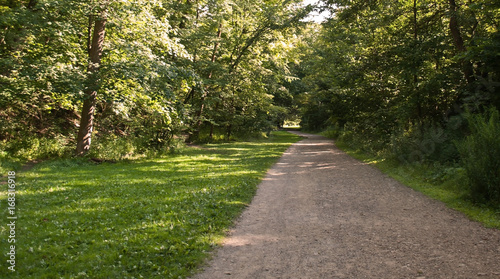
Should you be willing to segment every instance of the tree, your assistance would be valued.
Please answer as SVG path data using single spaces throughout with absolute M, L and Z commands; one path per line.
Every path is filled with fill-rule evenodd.
M 457 107 L 468 107 L 479 111 L 496 100 L 497 84 L 497 68 L 483 58 L 487 56 L 493 61 L 497 61 L 491 54 L 498 44 L 495 36 L 498 32 L 498 4 L 488 0 L 463 3 L 451 0 L 429 1 L 324 1 L 331 10 L 332 18 L 322 25 L 322 30 L 304 51 L 303 65 L 306 70 L 304 80 L 310 88 L 305 97 L 303 122 L 311 128 L 323 129 L 329 126 L 337 126 L 355 135 L 352 140 L 363 139 L 359 143 L 375 150 L 411 146 L 403 143 L 398 147 L 399 143 L 411 139 L 417 148 L 431 129 L 447 129 L 449 116 L 457 113 Z M 440 144 L 449 139 L 439 139 Z
M 80 156 L 84 155 L 89 151 L 91 143 L 92 132 L 94 124 L 94 117 L 97 93 L 100 87 L 99 74 L 99 70 L 101 63 L 101 58 L 103 50 L 105 35 L 106 17 L 105 13 L 97 16 L 91 15 L 89 20 L 89 24 L 94 24 L 91 40 L 89 31 L 89 41 L 92 41 L 89 45 L 89 59 L 88 72 L 89 76 L 87 81 L 88 85 L 84 92 L 84 98 L 81 116 L 79 132 L 78 131 L 76 153 Z M 88 30 L 92 29 L 90 25 Z
M 277 87 L 267 84 L 275 79 L 269 77 L 275 75 L 282 75 L 281 69 L 285 69 L 288 65 L 278 65 L 264 62 L 272 60 L 271 48 L 266 46 L 280 39 L 285 40 L 292 35 L 290 31 L 301 24 L 299 20 L 307 14 L 307 10 L 301 9 L 292 1 L 260 1 L 256 2 L 240 1 L 235 2 L 225 1 L 196 1 L 196 12 L 189 12 L 190 5 L 184 14 L 195 14 L 191 19 L 191 24 L 196 27 L 188 31 L 183 39 L 190 52 L 196 54 L 192 66 L 203 80 L 203 87 L 189 92 L 184 101 L 195 108 L 190 140 L 196 139 L 205 127 L 209 127 L 209 138 L 213 138 L 214 130 L 224 130 L 227 139 L 235 132 L 255 132 L 263 129 L 268 130 L 273 119 L 268 114 L 283 114 L 282 110 L 273 105 L 271 91 Z M 286 59 L 284 54 L 281 59 Z
M 85 24 L 79 21 L 83 16 L 86 5 L 83 1 L 71 1 L 60 5 L 52 1 L 5 1 L 7 4 L 0 4 L 0 42 L 0 93 L 2 97 L 0 103 L 1 108 L 0 113 L 7 120 L 1 124 L 0 138 L 10 142 L 18 140 L 28 142 L 35 138 L 41 138 L 46 137 L 53 138 L 59 135 L 69 136 L 74 128 L 73 123 L 77 117 L 74 112 L 76 92 L 82 89 L 83 75 L 86 63 L 85 48 L 80 46 L 85 45 Z
M 0 122 L 0 145 L 9 145 L 8 150 L 26 148 L 39 139 L 46 141 L 57 140 L 57 145 L 76 146 L 76 153 L 81 156 L 90 153 L 94 156 L 114 145 L 119 141 L 130 147 L 124 154 L 164 148 L 177 136 L 190 133 L 194 137 L 210 128 L 209 137 L 223 133 L 228 138 L 235 134 L 254 133 L 271 130 L 274 126 L 282 124 L 293 102 L 287 86 L 293 75 L 289 70 L 289 54 L 296 43 L 292 33 L 304 24 L 300 21 L 309 11 L 299 6 L 299 0 L 257 1 L 235 0 L 153 1 L 142 0 L 62 1 L 39 0 L 35 1 L 0 1 L 0 95 L 0 115 L 9 121 Z
M 459 6 L 457 5 L 455 0 L 449 0 L 449 10 L 450 16 L 449 23 L 449 27 L 451 35 L 452 35 L 454 44 L 459 54 L 465 53 L 467 50 L 459 27 L 458 20 Z M 462 62 L 463 66 L 463 70 L 464 76 L 466 80 L 471 85 L 474 81 L 473 71 L 473 67 L 470 61 L 463 60 Z

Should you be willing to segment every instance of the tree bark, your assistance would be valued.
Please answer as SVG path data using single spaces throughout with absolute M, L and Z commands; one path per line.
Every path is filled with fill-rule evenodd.
M 417 76 L 419 64 L 416 60 L 418 59 L 414 57 L 414 73 L 413 77 L 414 87 L 417 99 L 416 102 L 417 116 L 419 123 L 420 130 L 421 129 L 423 129 L 422 120 L 423 122 L 423 115 L 422 102 L 421 93 L 418 87 L 418 81 L 419 83 L 418 74 Z M 417 46 L 418 42 L 418 11 L 417 0 L 413 0 L 413 37 L 415 46 Z
M 449 0 L 450 14 L 450 19 L 449 26 L 451 34 L 452 35 L 454 44 L 459 53 L 462 53 L 467 51 L 460 29 L 458 22 L 457 15 L 459 7 L 454 0 Z M 462 62 L 462 65 L 464 76 L 468 84 L 472 84 L 475 80 L 473 73 L 473 67 L 471 62 L 464 59 Z
M 96 103 L 97 91 L 99 89 L 100 83 L 98 76 L 99 69 L 101 62 L 105 32 L 106 19 L 104 18 L 95 19 L 91 45 L 89 49 L 89 60 L 88 71 L 89 75 L 88 80 L 88 86 L 84 93 L 84 100 L 82 110 L 79 130 L 77 138 L 76 156 L 84 156 L 90 149 L 92 132 L 93 130 L 94 115 Z
M 31 0 L 27 3 L 29 4 L 25 7 L 30 10 L 31 10 L 36 6 L 37 2 L 37 0 Z

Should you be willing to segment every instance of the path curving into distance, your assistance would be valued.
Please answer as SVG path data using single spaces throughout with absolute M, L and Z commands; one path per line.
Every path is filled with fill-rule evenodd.
M 432 200 L 386 176 L 376 169 L 352 158 L 337 148 L 332 141 L 320 136 L 294 132 L 306 138 L 290 147 L 268 173 L 259 188 L 251 204 L 242 215 L 221 248 L 216 251 L 204 270 L 193 278 L 201 279 L 246 278 L 386 278 L 500 278 L 500 231 L 483 227 L 478 223 L 469 220 L 462 214 L 448 208 L 440 202 Z

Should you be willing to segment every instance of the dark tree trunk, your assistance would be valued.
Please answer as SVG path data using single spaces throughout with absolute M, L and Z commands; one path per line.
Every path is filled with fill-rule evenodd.
M 28 2 L 27 9 L 28 9 L 32 10 L 36 5 L 37 4 L 37 0 L 31 0 Z
M 414 87 L 417 97 L 416 103 L 417 109 L 417 117 L 419 122 L 419 126 L 422 128 L 421 124 L 423 120 L 423 113 L 421 95 L 418 85 L 419 80 L 417 75 L 418 71 L 419 64 L 416 57 L 415 59 L 414 57 L 414 73 L 413 77 Z M 417 0 L 413 0 L 413 35 L 415 47 L 418 43 L 418 13 Z
M 209 139 L 212 140 L 213 140 L 214 126 L 214 125 L 212 122 L 210 126 L 210 130 Z
M 89 60 L 88 71 L 89 75 L 87 88 L 84 93 L 84 99 L 81 116 L 79 132 L 78 131 L 76 153 L 79 157 L 85 155 L 90 149 L 93 126 L 94 115 L 96 103 L 97 91 L 99 88 L 99 81 L 98 74 L 101 61 L 105 32 L 106 18 L 95 19 L 92 37 L 92 41 L 89 50 Z
M 226 129 L 227 135 L 226 133 L 227 141 L 230 141 L 230 138 L 232 134 L 232 124 L 228 124 L 227 127 L 227 131 Z
M 454 0 L 449 0 L 450 12 L 450 19 L 449 26 L 451 34 L 452 35 L 454 44 L 459 53 L 462 53 L 467 51 L 460 29 L 458 22 L 457 15 L 459 7 Z M 462 62 L 462 65 L 464 76 L 468 84 L 472 84 L 475 80 L 473 70 L 473 66 L 471 62 L 464 59 Z

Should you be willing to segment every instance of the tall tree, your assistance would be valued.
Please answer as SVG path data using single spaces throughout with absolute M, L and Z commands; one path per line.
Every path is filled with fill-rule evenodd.
M 89 34 L 89 40 L 90 42 L 88 52 L 89 58 L 87 87 L 84 92 L 84 97 L 79 130 L 77 138 L 77 143 L 76 154 L 80 156 L 85 155 L 90 149 L 92 133 L 94 125 L 94 118 L 97 93 L 100 87 L 99 69 L 101 65 L 101 59 L 103 50 L 105 35 L 106 18 L 105 14 L 95 16 L 91 15 L 89 20 L 89 24 L 93 23 L 93 32 L 90 40 L 90 31 Z
M 459 24 L 458 20 L 459 14 L 459 6 L 457 5 L 455 0 L 449 0 L 449 15 L 450 13 L 449 26 L 450 32 L 453 38 L 454 45 L 456 48 L 458 53 L 461 54 L 465 53 L 467 51 Z M 463 73 L 466 80 L 469 84 L 473 84 L 475 80 L 473 70 L 473 66 L 471 62 L 465 59 L 461 59 L 463 69 Z
M 375 1 L 341 0 L 328 0 L 325 7 L 331 9 L 332 18 L 323 24 L 318 36 L 303 49 L 304 80 L 308 90 L 301 98 L 304 102 L 302 123 L 312 129 L 323 129 L 329 126 L 342 128 L 354 135 L 351 139 L 375 150 L 387 148 L 402 150 L 400 154 L 412 154 L 411 146 L 418 149 L 427 143 L 425 138 L 439 130 L 451 129 L 450 116 L 454 113 L 456 105 L 465 106 L 478 110 L 493 105 L 499 106 L 498 66 L 492 66 L 499 61 L 493 53 L 499 49 L 498 33 L 499 3 L 491 0 L 466 1 L 444 0 L 437 1 L 425 0 Z M 442 143 L 449 139 L 441 133 L 438 139 L 432 138 L 432 144 Z

